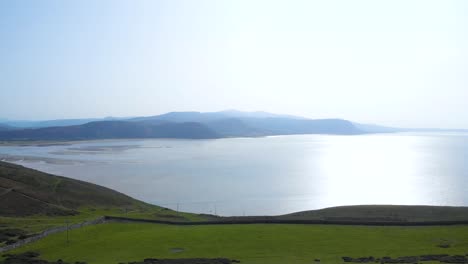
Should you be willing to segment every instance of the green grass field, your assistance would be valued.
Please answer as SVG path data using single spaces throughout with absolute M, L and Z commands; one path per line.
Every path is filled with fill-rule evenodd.
M 241 225 L 179 226 L 154 224 L 107 223 L 69 231 L 70 242 L 66 243 L 66 233 L 56 234 L 12 252 L 38 251 L 43 258 L 50 260 L 62 259 L 66 261 L 86 261 L 90 264 L 116 264 L 120 262 L 140 261 L 147 257 L 166 258 L 212 257 L 225 257 L 241 260 L 241 263 L 313 263 L 315 259 L 320 259 L 322 263 L 343 263 L 341 256 L 359 257 L 370 256 L 378 257 L 389 256 L 393 257 L 426 254 L 468 254 L 468 226 L 404 227 L 337 226 L 327 225 L 267 225 L 263 224 Z M 170 251 L 174 248 L 183 248 L 184 251 L 176 253 Z M 441 244 L 450 245 L 442 249 Z

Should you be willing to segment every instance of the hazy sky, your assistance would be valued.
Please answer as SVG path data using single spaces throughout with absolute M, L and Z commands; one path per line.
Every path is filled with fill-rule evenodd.
M 407 127 L 468 127 L 468 1 L 430 0 L 376 1 L 289 1 L 194 1 L 95 1 L 37 1 L 5 0 L 0 2 L 0 117 L 14 119 L 49 119 L 87 117 L 152 115 L 170 111 L 214 111 L 226 109 L 259 110 L 317 118 L 336 117 L 355 121 Z

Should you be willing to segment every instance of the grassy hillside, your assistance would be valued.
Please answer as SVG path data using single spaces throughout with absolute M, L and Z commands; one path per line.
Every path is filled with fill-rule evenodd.
M 299 212 L 282 216 L 283 219 L 303 219 L 307 220 L 311 219 L 328 220 L 355 221 L 361 221 L 416 222 L 445 221 L 468 221 L 468 207 L 433 206 L 413 206 L 391 205 L 361 205 L 357 206 L 344 206 L 334 207 L 317 210 Z
M 104 187 L 89 183 L 64 177 L 48 174 L 16 165 L 3 162 L 0 162 L 0 196 L 2 200 L 0 204 L 0 216 L 7 216 L 53 215 L 70 215 L 77 214 L 79 209 L 83 207 L 92 208 L 127 208 L 131 209 L 141 207 L 146 207 L 150 206 L 116 191 Z
M 44 258 L 51 260 L 62 259 L 69 262 L 78 261 L 86 261 L 90 264 L 115 264 L 123 262 L 141 261 L 145 258 L 213 258 L 220 257 L 239 260 L 245 264 L 268 263 L 314 263 L 316 258 L 322 263 L 343 263 L 341 258 L 345 256 L 354 258 L 371 256 L 380 258 L 385 256 L 396 257 L 432 254 L 455 254 L 464 255 L 468 253 L 468 226 L 434 227 L 378 227 L 303 225 L 263 225 L 259 224 L 249 225 L 173 226 L 154 224 L 109 223 L 71 231 L 69 235 L 70 243 L 66 243 L 66 234 L 56 234 L 13 252 L 37 251 Z
M 56 226 L 63 226 L 69 223 L 76 223 L 98 218 L 105 215 L 152 219 L 180 221 L 195 221 L 205 219 L 204 217 L 194 214 L 176 212 L 169 209 L 141 202 L 116 191 L 97 185 L 64 177 L 49 174 L 8 163 L 0 162 L 0 246 L 6 243 L 12 243 L 21 238 Z

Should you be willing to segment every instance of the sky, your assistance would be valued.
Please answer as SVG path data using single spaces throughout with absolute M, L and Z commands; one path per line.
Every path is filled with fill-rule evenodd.
M 353 1 L 294 1 L 254 0 L 222 1 L 170 0 L 166 1 L 36 0 L 6 0 L 0 3 L 0 118 L 29 120 L 118 116 L 148 116 L 173 111 L 214 111 L 233 109 L 298 115 L 311 118 L 342 118 L 358 122 L 405 127 L 468 128 L 468 1 L 431 0 Z

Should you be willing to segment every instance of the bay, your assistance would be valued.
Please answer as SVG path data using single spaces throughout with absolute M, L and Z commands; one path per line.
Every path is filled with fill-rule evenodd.
M 172 139 L 112 140 L 69 142 L 62 144 L 32 145 L 28 146 L 10 145 L 0 146 L 0 160 L 8 161 L 43 171 L 99 184 L 119 191 L 138 199 L 151 203 L 182 211 L 223 215 L 275 215 L 334 206 L 365 204 L 436 205 L 468 206 L 468 134 L 444 133 L 395 133 L 352 136 L 308 135 L 282 136 L 255 138 L 231 138 L 211 140 L 176 140 Z

